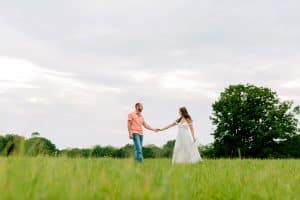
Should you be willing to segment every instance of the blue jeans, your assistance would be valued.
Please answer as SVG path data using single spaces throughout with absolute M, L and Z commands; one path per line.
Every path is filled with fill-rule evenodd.
M 133 140 L 135 148 L 135 160 L 138 162 L 142 162 L 143 160 L 143 154 L 142 150 L 143 140 L 143 136 L 139 134 L 135 133 L 133 133 Z

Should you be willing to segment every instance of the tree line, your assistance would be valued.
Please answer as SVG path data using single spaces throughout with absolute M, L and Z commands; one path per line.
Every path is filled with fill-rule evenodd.
M 212 108 L 213 112 L 210 118 L 214 126 L 214 131 L 212 134 L 214 137 L 214 142 L 208 145 L 199 147 L 201 155 L 206 158 L 300 158 L 300 134 L 299 124 L 300 106 L 295 106 L 292 101 L 281 101 L 276 93 L 269 88 L 256 86 L 249 84 L 244 85 L 240 84 L 230 86 L 223 91 L 218 99 L 213 103 Z M 0 136 L 0 155 L 4 156 L 19 155 L 36 156 L 40 155 L 55 156 L 64 156 L 74 158 L 82 157 L 87 158 L 109 157 L 118 158 L 128 158 L 133 156 L 134 149 L 133 145 L 128 144 L 120 148 L 109 146 L 95 146 L 91 148 L 82 149 L 78 148 L 58 150 L 54 144 L 46 138 L 40 137 L 39 133 L 33 133 L 31 138 L 27 139 L 21 136 L 15 135 L 10 135 Z M 173 139 L 161 147 L 150 145 L 143 147 L 144 158 L 171 158 L 175 142 Z
M 134 150 L 134 146 L 132 144 L 128 144 L 122 147 L 118 148 L 111 146 L 103 146 L 97 145 L 91 148 L 70 148 L 61 150 L 57 149 L 56 145 L 46 138 L 42 137 L 37 133 L 33 133 L 31 138 L 27 139 L 22 136 L 11 134 L 0 136 L 0 156 L 17 156 L 21 155 L 30 156 L 60 156 L 74 158 L 99 158 L 103 157 L 122 158 L 128 158 L 133 157 Z M 168 142 L 161 147 L 153 145 L 148 145 L 143 148 L 144 158 L 171 158 L 175 142 L 174 140 Z

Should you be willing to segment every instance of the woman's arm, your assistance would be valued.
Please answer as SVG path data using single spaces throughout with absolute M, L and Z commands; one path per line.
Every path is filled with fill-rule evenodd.
M 196 141 L 194 128 L 192 122 L 187 123 L 189 124 L 189 127 L 191 131 L 192 136 L 194 143 Z
M 173 123 L 159 130 L 162 131 L 163 131 L 175 126 L 176 124 L 176 122 L 173 122 Z

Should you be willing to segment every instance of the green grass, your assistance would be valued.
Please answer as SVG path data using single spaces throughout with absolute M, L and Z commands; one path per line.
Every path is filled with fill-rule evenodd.
M 229 160 L 225 159 L 217 160 L 206 160 L 202 163 L 191 165 L 171 165 L 170 160 L 147 160 L 142 164 L 137 164 L 130 160 L 96 159 L 41 158 L 37 158 L 11 157 L 12 158 L 0 158 L 0 199 L 84 199 L 128 199 L 132 200 L 137 199 L 189 199 L 241 199 L 245 200 L 250 199 L 278 199 L 282 200 L 291 199 L 300 199 L 300 160 Z

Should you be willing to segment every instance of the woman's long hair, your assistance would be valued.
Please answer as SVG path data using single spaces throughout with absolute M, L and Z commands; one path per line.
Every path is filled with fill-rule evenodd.
M 189 113 L 188 114 L 188 109 L 187 111 L 186 107 L 181 107 L 179 110 L 181 114 L 181 117 L 175 121 L 178 123 L 183 119 L 181 118 L 183 118 L 188 121 L 192 121 L 192 119 Z

